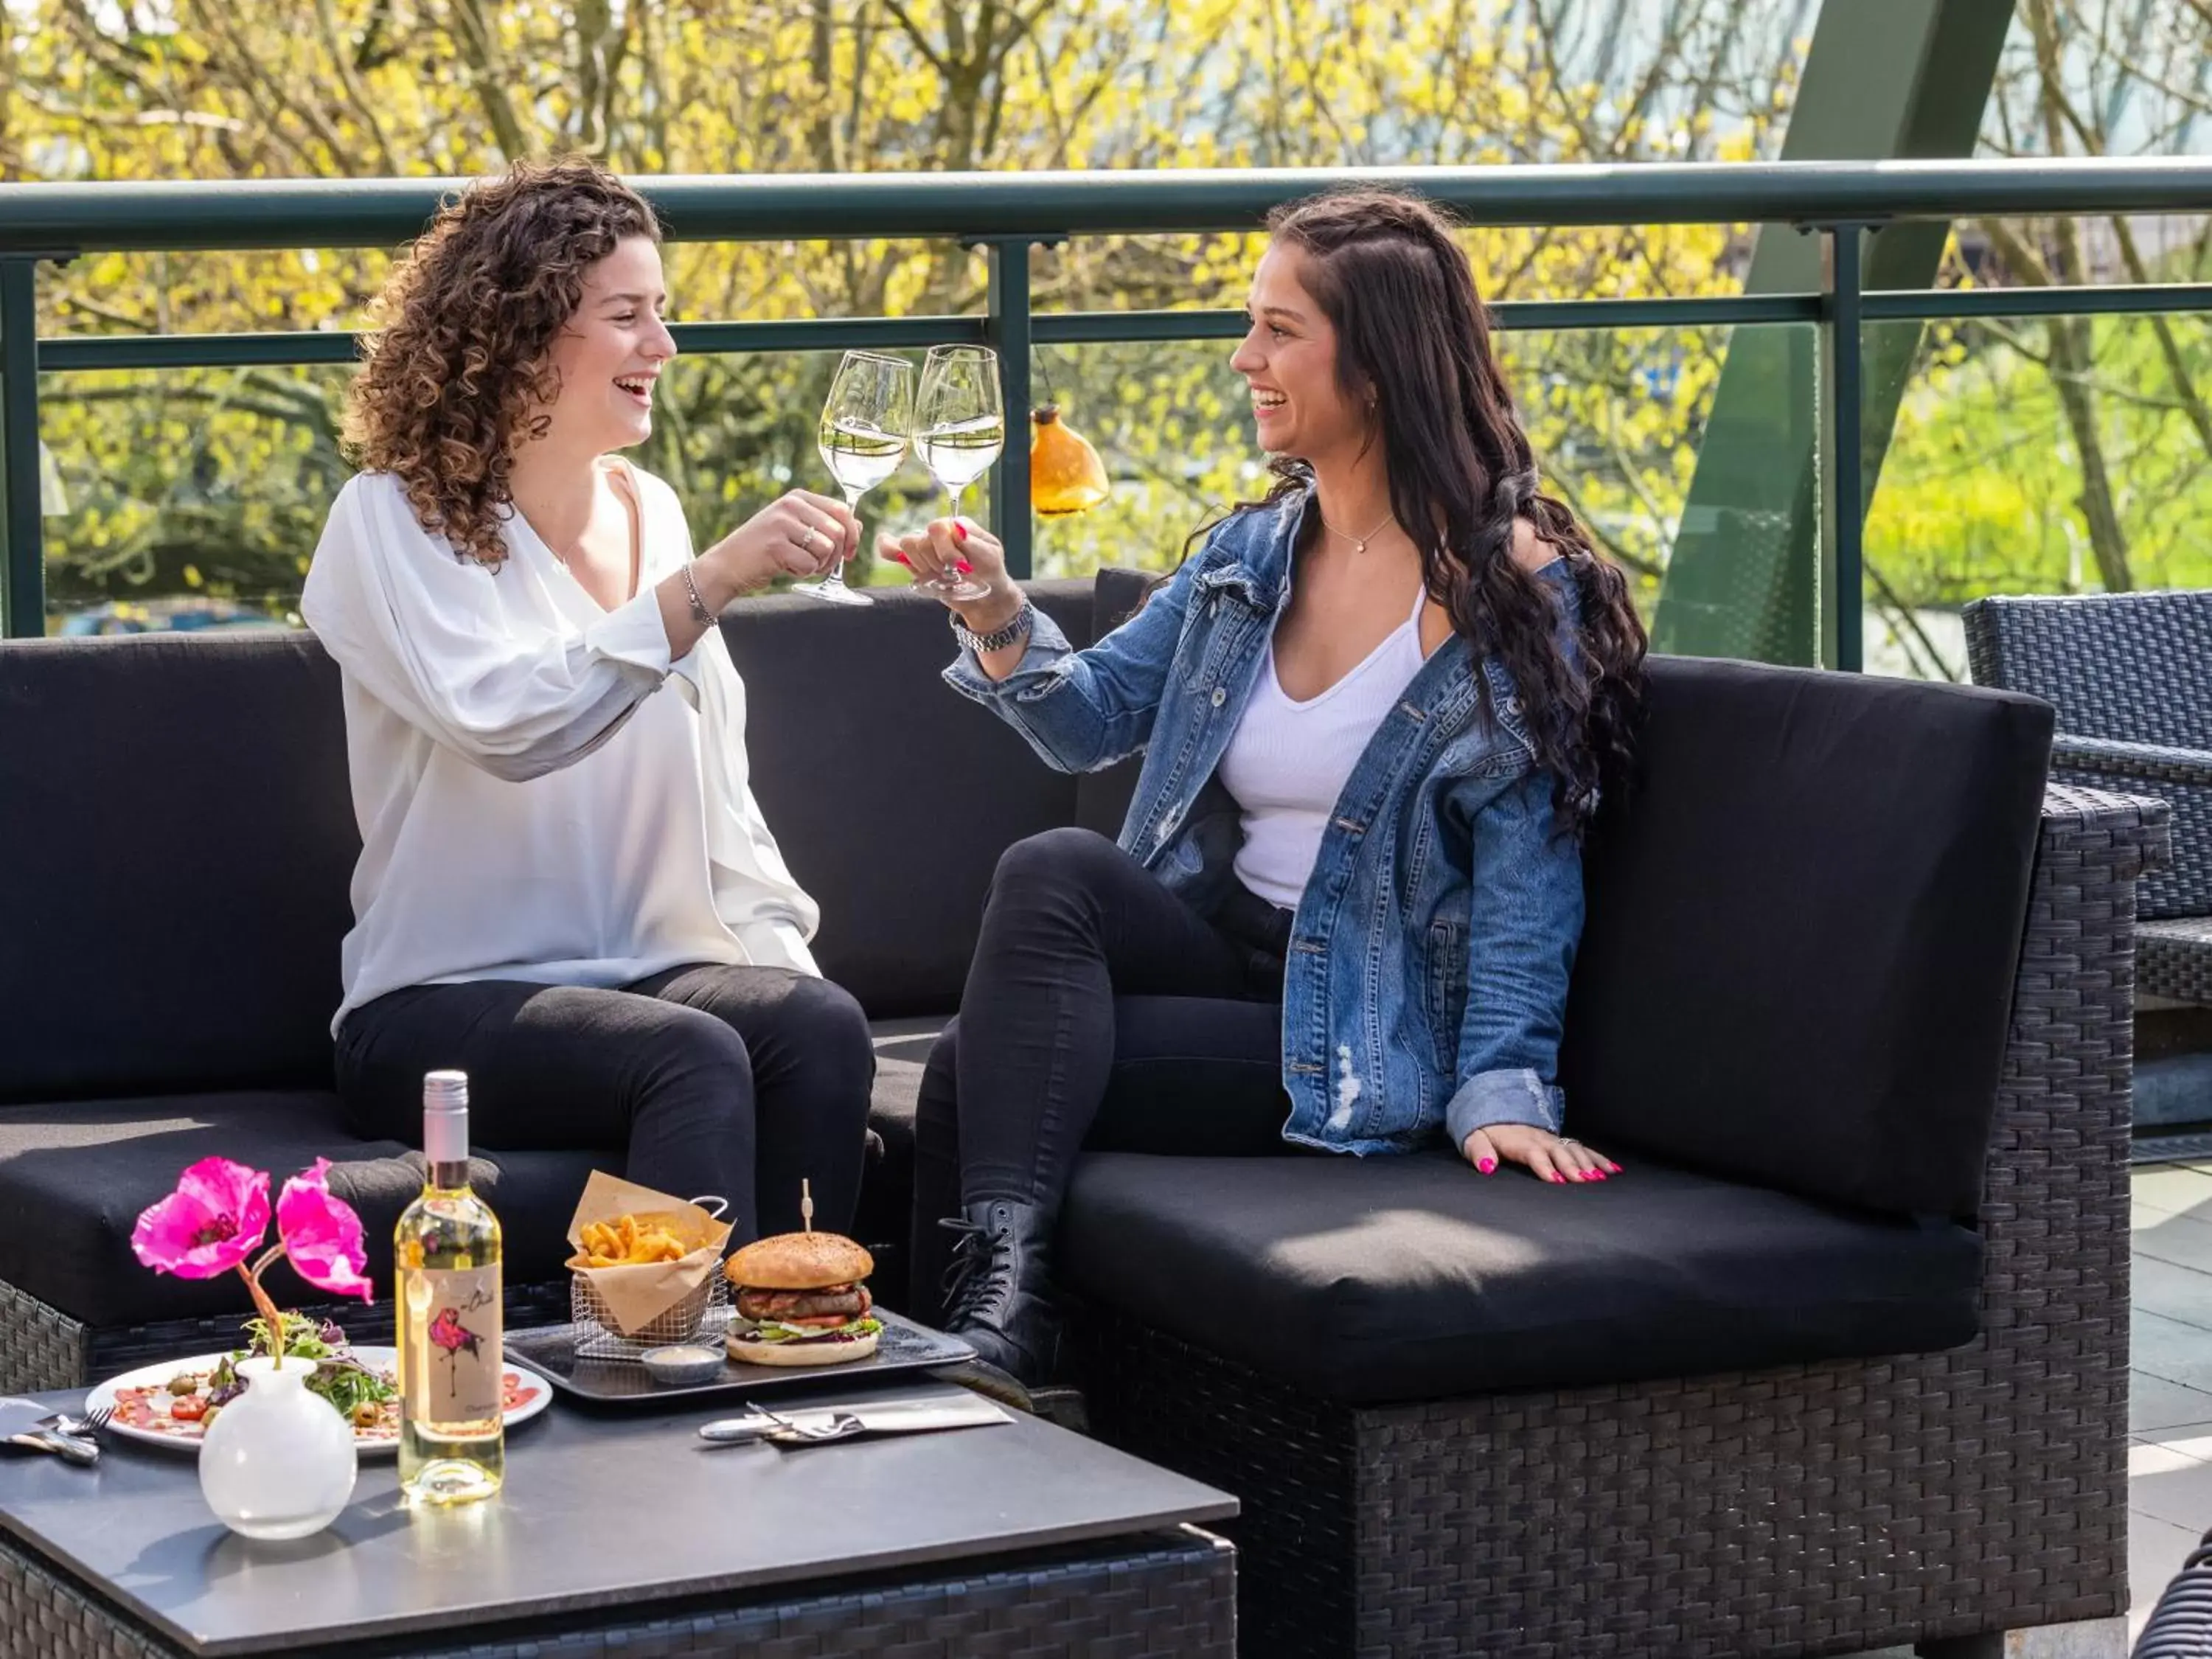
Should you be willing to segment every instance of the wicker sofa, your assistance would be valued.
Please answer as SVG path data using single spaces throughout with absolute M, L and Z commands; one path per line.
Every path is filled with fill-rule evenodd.
M 2051 714 L 2030 698 L 1716 664 L 1658 663 L 1642 778 L 1596 832 L 1564 1074 L 1578 1131 L 1629 1164 L 1628 1178 L 1573 1194 L 1476 1177 L 1444 1155 L 1385 1160 L 1085 1158 L 1062 1226 L 1074 1362 L 1097 1434 L 1238 1492 L 1242 1651 L 1260 1655 L 1806 1655 L 1922 1642 L 2112 1619 L 2125 1604 L 2126 1135 L 2134 881 L 2164 853 L 2165 808 L 2042 785 Z M 242 1309 L 228 1285 L 155 1280 L 129 1257 L 130 1220 L 191 1158 L 216 1150 L 283 1171 L 320 1152 L 377 1233 L 418 1177 L 410 1151 L 350 1136 L 329 1092 L 328 1020 L 353 849 L 334 672 L 306 639 L 41 642 L 0 647 L 0 1386 L 55 1386 L 228 1333 Z M 935 607 L 906 597 L 861 611 L 778 599 L 737 607 L 724 625 L 750 690 L 755 785 L 799 877 L 824 902 L 821 959 L 881 1023 L 874 1152 L 859 1227 L 896 1285 L 920 1063 L 957 996 L 985 885 L 1000 850 L 1044 827 L 1117 824 L 1128 772 L 1063 779 L 1036 767 L 1013 734 L 933 684 L 947 641 Z M 561 1315 L 560 1231 L 586 1169 L 617 1153 L 484 1151 L 479 1175 L 508 1224 L 512 1321 Z M 1133 578 L 1036 587 L 1079 642 L 1133 602 Z M 885 849 L 890 817 L 930 824 L 943 856 L 925 883 Z

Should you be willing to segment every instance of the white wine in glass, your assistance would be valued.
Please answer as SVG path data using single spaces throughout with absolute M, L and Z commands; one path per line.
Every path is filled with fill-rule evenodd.
M 999 459 L 1006 442 L 997 355 L 988 348 L 962 345 L 933 347 L 926 358 L 917 402 L 915 444 L 926 466 L 951 498 L 952 517 L 959 518 L 966 489 Z M 988 586 L 954 571 L 935 580 L 921 584 L 946 599 L 968 600 L 988 597 Z
M 848 352 L 841 362 L 819 421 L 818 444 L 823 463 L 839 486 L 849 507 L 857 512 L 861 496 L 894 475 L 903 459 L 911 427 L 913 370 L 904 360 L 857 350 Z M 874 601 L 844 581 L 842 560 L 823 580 L 793 590 L 836 604 L 868 605 Z

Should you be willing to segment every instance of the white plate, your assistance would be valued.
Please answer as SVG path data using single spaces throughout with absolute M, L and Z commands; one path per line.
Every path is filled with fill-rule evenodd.
M 128 1389 L 161 1389 L 179 1371 L 210 1371 L 225 1355 L 218 1352 L 145 1365 L 94 1386 L 86 1395 L 87 1413 L 118 1405 L 118 1391 Z M 543 1412 L 550 1401 L 552 1389 L 544 1379 L 528 1367 L 508 1361 L 503 1369 L 518 1379 L 519 1402 L 504 1412 L 504 1423 L 508 1429 Z M 167 1449 L 197 1452 L 199 1433 L 143 1427 L 126 1423 L 119 1413 L 107 1425 L 109 1432 Z M 351 1352 L 366 1367 L 390 1375 L 397 1373 L 398 1354 L 392 1346 L 356 1346 Z M 372 1456 L 396 1454 L 396 1437 L 356 1432 L 357 1455 Z

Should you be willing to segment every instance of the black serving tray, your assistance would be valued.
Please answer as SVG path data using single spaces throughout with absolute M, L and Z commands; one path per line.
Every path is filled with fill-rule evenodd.
M 976 1356 L 972 1347 L 962 1340 L 915 1323 L 878 1307 L 871 1311 L 884 1325 L 876 1352 L 866 1359 L 808 1366 L 764 1366 L 738 1363 L 725 1357 L 720 1374 L 699 1383 L 670 1384 L 659 1382 L 637 1361 L 579 1357 L 574 1351 L 573 1326 L 562 1325 L 507 1333 L 503 1344 L 506 1355 L 544 1376 L 555 1388 L 581 1399 L 611 1404 L 647 1404 L 672 1400 L 747 1395 L 831 1379 L 871 1382 L 883 1377 L 965 1363 Z M 696 1340 L 702 1346 L 721 1346 L 720 1333 Z

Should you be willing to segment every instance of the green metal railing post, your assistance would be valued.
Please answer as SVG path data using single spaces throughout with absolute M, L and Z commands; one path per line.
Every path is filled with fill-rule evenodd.
M 7 637 L 38 637 L 45 632 L 45 613 L 36 325 L 35 259 L 32 258 L 0 258 L 0 617 Z
M 1850 672 L 1863 670 L 1863 537 L 1866 496 L 1863 472 L 1864 370 L 1862 307 L 1862 225 L 1848 222 L 1820 228 L 1824 255 L 1821 337 L 1822 421 L 1820 449 L 1823 655 L 1828 666 Z
M 1004 544 L 1009 574 L 1020 580 L 1031 576 L 1033 568 L 1032 521 L 1029 467 L 1029 439 L 1033 320 L 1030 305 L 1030 254 L 1040 238 L 973 238 L 988 251 L 986 337 L 998 355 L 1006 433 L 1005 449 L 992 474 L 990 526 Z

